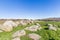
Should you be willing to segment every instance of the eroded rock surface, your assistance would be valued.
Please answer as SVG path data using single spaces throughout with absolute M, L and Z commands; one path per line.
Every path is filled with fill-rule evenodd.
M 38 40 L 42 37 L 37 34 L 33 33 L 32 33 L 28 35 L 29 37 L 30 38 L 34 40 Z
M 20 30 L 16 31 L 15 34 L 14 32 L 12 36 L 13 38 L 16 37 L 20 37 L 26 35 L 26 34 L 25 30 Z
M 41 28 L 41 27 L 37 25 L 33 25 L 29 27 L 24 28 L 26 29 L 24 30 L 35 31 L 42 29 Z
M 6 32 L 9 32 L 13 30 L 13 27 L 16 27 L 17 25 L 15 22 L 11 21 L 5 21 L 4 23 L 0 25 L 0 29 Z
M 53 24 L 48 24 L 49 26 L 49 30 L 52 30 L 57 31 L 57 28 L 52 25 Z

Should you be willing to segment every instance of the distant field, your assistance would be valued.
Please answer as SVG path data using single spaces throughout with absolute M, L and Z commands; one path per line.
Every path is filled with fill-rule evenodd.
M 45 28 L 49 27 L 45 24 L 52 24 L 57 25 L 58 28 L 60 28 L 60 22 L 46 21 L 48 22 L 42 21 L 40 22 L 36 22 L 39 23 L 41 26 L 42 27 L 44 28 L 41 30 L 35 31 L 37 32 L 26 31 L 27 34 L 31 33 L 35 33 L 40 35 L 41 36 L 43 37 L 39 40 L 60 40 L 60 30 L 55 31 L 51 30 L 46 30 Z M 0 40 L 12 40 L 12 34 L 17 31 L 25 28 L 25 27 L 33 25 L 33 24 L 29 25 L 24 26 L 20 25 L 17 27 L 12 30 L 14 31 L 8 32 L 4 32 L 0 33 Z M 21 39 L 22 40 L 32 40 L 32 39 L 26 36 L 22 36 Z

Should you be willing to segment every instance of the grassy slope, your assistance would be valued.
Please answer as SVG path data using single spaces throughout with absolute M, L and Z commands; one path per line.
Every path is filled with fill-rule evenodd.
M 40 24 L 43 28 L 42 30 L 39 30 L 36 32 L 27 31 L 26 29 L 26 33 L 28 34 L 31 33 L 35 33 L 41 35 L 43 37 L 39 40 L 60 40 L 60 35 L 59 37 L 60 33 L 60 30 L 56 31 L 49 30 L 45 30 L 44 28 L 48 27 L 44 25 L 48 23 L 59 25 L 60 23 L 60 22 L 39 22 Z M 20 30 L 24 29 L 26 27 L 31 26 L 29 25 L 25 26 L 18 26 L 18 27 L 13 29 L 13 31 L 9 32 L 4 32 L 0 33 L 0 40 L 11 40 L 12 38 L 12 34 L 17 31 Z M 21 40 L 33 40 L 31 39 L 26 35 L 24 36 L 23 37 L 22 35 Z

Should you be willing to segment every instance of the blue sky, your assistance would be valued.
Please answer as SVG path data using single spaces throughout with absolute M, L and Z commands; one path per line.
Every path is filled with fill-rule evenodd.
M 0 18 L 22 18 L 26 19 L 24 18 L 28 19 L 26 18 L 31 19 L 38 19 L 43 18 L 56 17 L 60 17 L 60 0 L 0 0 Z

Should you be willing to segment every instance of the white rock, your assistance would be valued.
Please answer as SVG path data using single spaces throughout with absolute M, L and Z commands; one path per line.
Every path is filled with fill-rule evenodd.
M 57 31 L 57 28 L 55 27 L 51 24 L 49 24 L 49 29 L 52 30 Z
M 15 22 L 17 26 L 20 24 L 20 21 L 17 21 Z
M 18 37 L 26 35 L 26 34 L 25 30 L 18 30 L 20 31 L 16 31 L 12 36 L 14 39 L 14 37 Z
M 32 33 L 28 35 L 29 37 L 30 38 L 34 40 L 38 40 L 42 37 L 37 34 L 33 33 Z
M 57 28 L 55 27 L 50 26 L 49 28 L 50 30 L 54 30 L 57 31 Z
M 6 26 L 12 27 L 10 26 L 14 27 L 18 25 L 14 22 L 12 21 L 11 21 L 5 21 L 3 25 Z
M 20 22 L 21 25 L 27 25 L 26 21 L 22 20 Z
M 9 32 L 13 30 L 13 27 L 17 26 L 15 25 L 17 24 L 12 21 L 5 21 L 1 26 L 0 24 L 0 29 L 4 31 Z
M 0 26 L 0 29 L 6 32 L 8 32 L 12 31 L 13 28 L 12 27 L 4 26 Z
M 13 28 L 8 26 L 0 25 L 0 29 L 6 32 L 8 32 L 12 31 Z
M 18 37 L 14 38 L 11 40 L 20 40 L 20 38 Z
M 20 23 L 22 25 L 27 25 L 29 23 L 30 24 L 34 22 L 31 20 L 21 20 Z
M 25 30 L 34 31 L 36 31 L 41 27 L 37 25 L 32 25 L 34 26 L 26 27 Z

